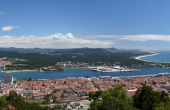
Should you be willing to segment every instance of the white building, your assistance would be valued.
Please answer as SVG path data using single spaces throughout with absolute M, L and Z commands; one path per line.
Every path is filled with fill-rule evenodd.
M 3 77 L 3 84 L 13 84 L 13 76 L 9 75 L 7 75 Z

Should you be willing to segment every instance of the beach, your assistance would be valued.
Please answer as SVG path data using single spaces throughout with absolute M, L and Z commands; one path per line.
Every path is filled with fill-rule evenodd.
M 151 56 L 158 55 L 160 53 L 149 52 L 151 53 L 147 55 L 143 55 L 135 57 L 133 58 L 135 59 L 148 62 L 150 61 L 144 60 L 139 59 L 141 58 Z

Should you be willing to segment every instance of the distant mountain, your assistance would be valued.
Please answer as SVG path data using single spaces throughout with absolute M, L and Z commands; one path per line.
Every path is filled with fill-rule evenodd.
M 1 47 L 0 50 L 1 51 L 9 52 L 10 51 L 18 52 L 23 53 L 41 53 L 52 52 L 56 50 L 57 49 L 48 49 L 34 48 L 13 48 L 15 47 L 5 48 Z
M 79 48 L 63 49 L 54 49 L 44 48 L 46 49 L 38 48 L 13 48 L 15 47 L 5 48 L 1 47 L 0 50 L 1 51 L 9 52 L 10 51 L 24 53 L 47 53 L 56 54 L 60 53 L 65 54 L 97 54 L 106 53 L 110 53 L 111 51 L 111 53 L 115 52 L 113 53 L 118 52 L 140 52 L 140 50 L 128 50 L 124 49 L 123 51 L 123 49 L 109 48 L 86 48 L 88 47 L 83 48 Z
M 13 48 L 15 47 L 5 48 L 1 47 L 0 50 L 1 51 L 7 51 L 5 52 L 11 51 L 25 53 L 50 53 L 48 52 L 53 53 L 90 53 L 88 52 L 92 53 L 95 52 L 106 51 L 106 49 L 98 48 L 78 48 L 64 49 L 52 49 L 44 48 L 46 49 L 38 48 Z
M 89 54 L 100 53 L 104 53 L 108 52 L 108 50 L 101 48 L 77 48 L 73 49 L 63 49 L 57 50 L 53 52 L 50 53 L 61 53 L 74 54 Z

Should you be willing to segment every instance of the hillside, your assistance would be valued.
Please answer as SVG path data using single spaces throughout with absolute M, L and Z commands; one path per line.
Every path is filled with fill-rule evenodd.
M 134 66 L 143 65 L 144 63 L 144 61 L 140 61 L 132 58 L 132 57 L 142 55 L 148 54 L 147 52 L 143 52 L 135 50 L 131 51 L 125 51 L 114 49 L 93 48 L 81 48 L 77 49 L 58 49 L 52 52 L 48 52 L 44 53 L 33 52 L 33 50 L 31 50 L 31 53 L 17 52 L 8 51 L 10 52 L 3 52 L 5 51 L 0 52 L 0 58 L 5 57 L 7 58 L 7 60 L 12 58 L 13 64 L 5 67 L 7 68 L 5 69 L 12 70 L 21 70 L 26 69 L 31 70 L 35 69 L 38 70 L 43 67 L 52 66 L 56 66 L 54 65 L 58 62 L 65 62 L 70 61 L 75 64 L 73 65 L 80 66 L 84 66 L 81 64 L 91 65 L 111 65 L 118 64 L 124 66 Z M 25 59 L 23 60 L 15 60 L 17 59 Z

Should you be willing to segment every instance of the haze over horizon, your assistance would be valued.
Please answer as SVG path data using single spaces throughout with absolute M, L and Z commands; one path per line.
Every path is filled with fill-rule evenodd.
M 44 0 L 33 0 L 25 1 L 19 0 L 15 1 L 11 0 L 0 0 L 0 47 L 32 48 L 52 48 L 56 49 L 71 48 L 80 48 L 84 47 L 95 48 L 109 48 L 114 47 L 120 49 L 132 49 L 155 50 L 170 50 L 170 33 L 169 29 L 170 21 L 169 22 L 170 16 L 168 13 L 170 12 L 170 1 L 168 0 L 161 1 L 149 0 L 142 1 L 130 0 L 126 1 L 120 0 L 109 0 L 105 1 L 101 0 L 52 0 L 48 1 Z

